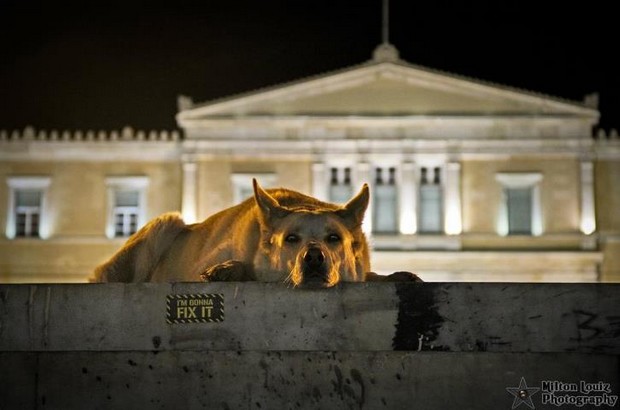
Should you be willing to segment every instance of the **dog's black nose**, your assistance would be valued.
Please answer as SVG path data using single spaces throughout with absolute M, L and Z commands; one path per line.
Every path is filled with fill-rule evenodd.
M 311 248 L 307 250 L 304 256 L 304 261 L 306 265 L 311 269 L 317 269 L 321 267 L 324 263 L 325 257 L 322 251 L 318 248 Z

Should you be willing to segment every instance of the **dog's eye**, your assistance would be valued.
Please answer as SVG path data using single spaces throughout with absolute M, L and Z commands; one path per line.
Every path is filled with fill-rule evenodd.
M 300 241 L 300 237 L 298 235 L 294 234 L 290 234 L 286 236 L 285 241 L 289 243 L 296 243 Z
M 329 234 L 327 238 L 327 242 L 332 243 L 340 242 L 341 241 L 341 237 L 339 235 L 335 234 Z

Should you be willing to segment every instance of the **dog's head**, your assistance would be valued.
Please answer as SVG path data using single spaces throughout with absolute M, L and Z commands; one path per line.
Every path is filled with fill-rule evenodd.
M 265 191 L 254 180 L 254 190 L 261 233 L 261 248 L 254 263 L 257 274 L 262 276 L 267 280 L 288 282 L 297 287 L 331 287 L 341 281 L 353 282 L 363 280 L 364 273 L 370 270 L 367 243 L 361 228 L 362 221 L 369 201 L 369 190 L 366 184 L 362 187 L 361 191 L 344 206 L 325 203 L 292 191 L 275 191 L 273 195 Z

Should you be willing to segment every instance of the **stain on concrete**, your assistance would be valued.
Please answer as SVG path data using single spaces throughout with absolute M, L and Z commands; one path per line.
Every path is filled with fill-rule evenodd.
M 350 375 L 351 379 L 343 377 L 343 373 L 338 365 L 332 367 L 336 377 L 336 381 L 332 381 L 333 390 L 343 402 L 347 402 L 351 405 L 350 408 L 363 408 L 366 401 L 366 387 L 361 372 L 356 369 L 350 369 Z M 333 397 L 332 393 L 330 393 L 329 397 Z
M 319 388 L 315 386 L 313 389 L 312 394 L 312 395 L 316 402 L 320 402 L 322 398 L 321 392 L 320 392 Z
M 581 310 L 573 310 L 574 317 L 577 323 L 577 337 L 569 339 L 579 342 L 592 340 L 598 338 L 598 336 L 605 331 L 599 326 L 595 325 L 595 323 L 599 317 L 598 314 Z
M 394 350 L 413 350 L 418 351 L 432 350 L 449 351 L 448 347 L 434 345 L 444 320 L 438 312 L 438 303 L 436 295 L 438 287 L 428 284 L 396 283 L 396 292 L 399 299 L 396 329 L 392 345 Z
M 161 337 L 159 336 L 154 336 L 152 339 L 152 343 L 154 348 L 157 349 L 161 346 Z
M 269 385 L 268 381 L 269 377 L 269 367 L 268 363 L 262 357 L 260 361 L 259 361 L 259 365 L 260 367 L 264 372 L 264 385 L 263 383 L 264 388 L 268 389 Z
M 351 376 L 354 381 L 355 382 L 359 385 L 360 391 L 359 401 L 360 409 L 362 408 L 365 403 L 366 399 L 366 388 L 361 372 L 356 369 L 351 369 Z

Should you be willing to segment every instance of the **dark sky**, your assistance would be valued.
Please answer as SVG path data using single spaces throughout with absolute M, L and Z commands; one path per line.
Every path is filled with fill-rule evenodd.
M 0 0 L 0 129 L 22 128 L 29 124 L 39 129 L 117 129 L 129 124 L 137 129 L 175 129 L 176 95 L 191 95 L 197 103 L 366 62 L 381 39 L 381 1 L 297 0 L 276 1 L 234 0 L 187 2 L 87 2 L 73 4 L 60 1 Z M 611 61 L 618 56 L 620 34 L 616 12 L 595 1 L 579 2 L 573 7 L 566 2 L 530 1 L 462 2 L 391 0 L 390 41 L 401 51 L 401 57 L 411 63 L 579 101 L 586 93 L 600 92 L 601 126 L 620 128 L 620 67 Z

